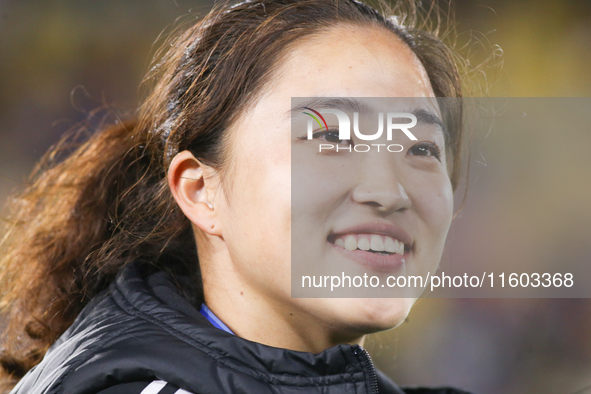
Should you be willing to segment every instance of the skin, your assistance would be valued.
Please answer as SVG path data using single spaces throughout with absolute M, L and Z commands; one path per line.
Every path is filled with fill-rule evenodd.
M 301 141 L 291 131 L 291 97 L 434 97 L 425 69 L 409 48 L 390 32 L 374 27 L 338 26 L 295 46 L 253 106 L 243 113 L 229 131 L 229 166 L 221 172 L 203 165 L 187 151 L 177 154 L 169 169 L 169 184 L 177 203 L 193 224 L 202 272 L 206 305 L 238 336 L 271 346 L 316 353 L 340 343 L 362 343 L 365 334 L 395 327 L 406 318 L 416 298 L 291 298 L 291 248 L 302 248 L 316 260 L 332 264 L 343 264 L 352 270 L 369 271 L 344 257 L 327 242 L 327 237 L 337 228 L 362 222 L 387 221 L 403 228 L 413 240 L 411 253 L 405 266 L 434 271 L 439 262 L 453 212 L 453 193 L 447 170 L 443 135 L 439 129 L 427 126 L 416 130 L 418 141 L 410 141 L 405 136 L 397 135 L 392 143 L 401 143 L 405 149 L 403 153 L 369 155 L 342 171 L 335 163 L 342 159 L 316 154 L 319 141 Z M 293 182 L 309 192 L 308 205 L 292 205 L 292 154 L 305 159 L 300 169 L 302 174 Z M 423 150 L 412 149 L 414 144 L 426 142 L 438 146 L 441 152 L 439 160 Z M 303 247 L 291 243 L 292 231 L 307 233 L 305 237 L 294 237 Z M 320 190 L 315 186 L 328 179 L 335 180 Z

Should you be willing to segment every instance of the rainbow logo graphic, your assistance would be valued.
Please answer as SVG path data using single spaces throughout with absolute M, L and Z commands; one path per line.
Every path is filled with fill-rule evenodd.
M 308 107 L 302 107 L 312 112 L 318 116 L 319 117 L 314 116 L 314 115 L 307 112 L 302 112 L 305 114 L 313 118 L 317 122 L 321 129 L 324 127 L 318 118 L 318 117 L 321 119 L 324 124 L 325 129 L 328 131 L 328 127 L 326 122 L 324 118 L 319 112 Z

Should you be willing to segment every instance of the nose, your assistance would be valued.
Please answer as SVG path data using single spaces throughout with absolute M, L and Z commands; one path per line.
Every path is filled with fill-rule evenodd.
M 357 203 L 375 208 L 381 212 L 388 213 L 396 211 L 403 211 L 411 208 L 411 200 L 404 187 L 401 181 L 392 176 L 380 176 L 374 172 L 373 176 L 369 175 L 352 190 L 352 199 Z

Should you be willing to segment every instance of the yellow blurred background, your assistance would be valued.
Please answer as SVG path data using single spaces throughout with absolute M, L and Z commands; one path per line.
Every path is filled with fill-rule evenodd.
M 0 201 L 4 202 L 11 191 L 22 189 L 33 166 L 50 145 L 75 124 L 86 120 L 95 108 L 107 106 L 124 115 L 135 109 L 141 96 L 138 86 L 148 68 L 155 40 L 164 28 L 170 27 L 179 16 L 190 19 L 206 12 L 212 4 L 205 1 L 173 0 L 59 0 L 48 2 L 25 0 L 0 0 Z M 378 366 L 400 384 L 451 385 L 482 393 L 591 393 L 591 303 L 589 299 L 421 299 L 400 328 L 369 337 L 367 345 Z M 482 69 L 486 72 L 486 94 L 493 96 L 538 97 L 589 97 L 591 93 L 591 0 L 458 0 L 453 3 L 457 22 L 457 40 L 461 52 L 476 64 L 500 49 L 504 52 Z M 500 180 L 492 185 L 471 179 L 466 210 L 452 227 L 453 242 L 447 246 L 478 255 L 477 240 L 484 242 L 510 225 L 513 216 L 532 224 L 513 235 L 528 240 L 527 249 L 504 251 L 519 253 L 535 250 L 565 259 L 574 258 L 591 264 L 591 251 L 587 239 L 591 234 L 589 196 L 581 187 L 569 191 L 569 186 L 591 177 L 589 166 L 561 167 L 560 155 L 540 161 L 540 152 L 557 145 L 556 135 L 535 135 L 531 146 L 499 144 L 498 140 L 481 140 L 488 164 L 502 161 L 513 165 L 487 169 Z M 519 197 L 520 188 L 539 176 L 539 198 L 533 201 Z M 532 174 L 520 169 L 519 163 L 539 161 L 541 173 Z M 571 152 L 584 163 L 590 161 L 586 146 L 578 146 Z M 502 254 L 505 245 L 491 243 L 490 250 Z M 91 127 L 98 127 L 103 111 L 89 122 Z M 569 147 L 564 145 L 560 151 L 567 155 Z M 472 249 L 465 246 L 461 242 L 473 242 Z M 475 231 L 479 237 L 466 238 Z M 478 158 L 472 164 L 479 170 Z

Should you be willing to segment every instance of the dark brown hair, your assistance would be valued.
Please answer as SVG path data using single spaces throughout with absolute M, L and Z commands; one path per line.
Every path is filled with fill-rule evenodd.
M 0 265 L 0 306 L 8 322 L 1 350 L 0 363 L 7 389 L 42 359 L 49 346 L 68 328 L 90 298 L 107 287 L 121 267 L 132 260 L 141 259 L 178 277 L 189 276 L 194 287 L 179 285 L 186 297 L 197 303 L 202 296 L 196 246 L 189 221 L 178 208 L 168 188 L 166 173 L 171 159 L 178 151 L 189 150 L 207 165 L 222 169 L 227 158 L 224 152 L 224 132 L 265 85 L 289 48 L 303 38 L 318 34 L 338 24 L 352 24 L 387 29 L 409 46 L 425 67 L 436 96 L 460 98 L 461 94 L 459 73 L 452 50 L 433 34 L 419 29 L 421 10 L 411 1 L 399 1 L 393 8 L 381 13 L 361 2 L 350 0 L 252 0 L 232 6 L 218 6 L 199 22 L 175 34 L 164 47 L 147 79 L 155 84 L 138 112 L 137 120 L 116 123 L 95 133 L 64 159 L 57 159 L 67 145 L 66 138 L 46 154 L 34 172 L 31 186 L 12 199 Z M 457 106 L 444 115 L 450 135 L 447 142 L 452 183 L 455 188 L 459 180 L 461 136 L 461 107 Z M 396 21 L 382 15 L 397 15 Z

